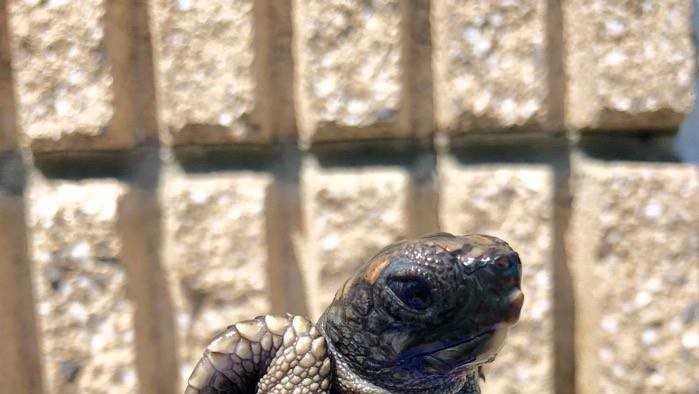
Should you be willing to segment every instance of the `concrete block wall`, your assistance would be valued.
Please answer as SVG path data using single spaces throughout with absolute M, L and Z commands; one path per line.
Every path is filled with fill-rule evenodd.
M 269 311 L 302 313 L 317 318 L 347 274 L 387 243 L 440 229 L 460 233 L 485 232 L 503 237 L 521 252 L 525 265 L 523 317 L 497 361 L 487 368 L 486 393 L 693 393 L 699 383 L 699 173 L 695 164 L 682 162 L 666 145 L 692 107 L 695 63 L 690 1 L 645 2 L 601 1 L 390 1 L 249 0 L 236 2 L 179 0 L 51 1 L 0 1 L 0 298 L 0 391 L 16 393 L 177 393 L 204 343 L 221 327 Z

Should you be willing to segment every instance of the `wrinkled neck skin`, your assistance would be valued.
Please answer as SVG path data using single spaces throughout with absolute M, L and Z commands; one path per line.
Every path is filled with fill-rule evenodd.
M 392 391 L 378 386 L 372 383 L 352 370 L 344 355 L 337 351 L 335 346 L 325 333 L 325 315 L 323 315 L 318 322 L 317 327 L 327 339 L 328 349 L 334 364 L 334 374 L 331 394 L 397 394 L 402 393 L 425 394 L 481 394 L 478 378 L 478 371 L 475 367 L 470 371 L 464 374 L 464 379 L 453 382 L 446 386 L 442 385 L 428 389 L 412 390 L 409 388 L 403 388 L 399 391 Z

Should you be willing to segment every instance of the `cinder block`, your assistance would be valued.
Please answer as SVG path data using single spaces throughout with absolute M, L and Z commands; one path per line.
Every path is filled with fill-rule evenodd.
M 699 386 L 699 374 L 696 367 L 699 359 L 699 211 L 699 174 L 695 166 L 682 164 L 599 162 L 579 156 L 574 163 L 574 197 L 569 248 L 572 252 L 571 268 L 576 289 L 576 343 L 578 393 L 693 393 Z
M 593 3 L 583 0 L 573 0 L 564 2 L 566 55 L 566 72 L 568 76 L 567 121 L 570 126 L 578 129 L 631 131 L 644 130 L 674 129 L 678 127 L 692 107 L 695 60 L 692 38 L 692 2 L 684 0 L 626 2 L 615 0 L 604 0 Z
M 484 233 L 500 237 L 508 242 L 521 256 L 523 263 L 523 289 L 525 300 L 520 322 L 512 329 L 505 346 L 493 364 L 487 366 L 484 393 L 553 393 L 553 267 L 551 263 L 553 206 L 553 176 L 551 167 L 543 165 L 465 165 L 452 158 L 446 157 L 439 161 L 441 227 L 445 230 L 457 234 Z
M 108 38 L 105 26 L 107 22 L 107 2 L 100 0 L 88 0 L 79 2 L 19 0 L 9 2 L 10 24 L 12 39 L 12 59 L 18 99 L 18 118 L 27 143 L 36 151 L 78 150 L 93 149 L 118 149 L 130 146 L 133 142 L 134 130 L 115 124 L 114 95 L 114 52 L 108 53 Z
M 545 47 L 545 34 L 546 0 L 499 1 L 484 1 L 445 0 L 432 2 L 433 12 L 433 33 L 435 88 L 435 110 L 438 128 L 453 133 L 463 133 L 471 131 L 518 130 L 539 130 L 545 121 L 546 111 L 545 101 L 547 93 L 547 61 Z
M 264 209 L 266 192 L 271 182 L 270 176 L 260 174 L 237 172 L 203 175 L 171 175 L 166 180 L 162 198 L 165 211 L 165 265 L 169 280 L 179 334 L 182 379 L 187 379 L 205 347 L 215 334 L 234 322 L 270 312 L 271 304 L 267 273 L 266 221 Z
M 398 120 L 401 95 L 400 68 L 401 36 L 400 29 L 400 2 L 396 0 L 379 0 L 370 2 L 357 0 L 296 0 L 294 4 L 295 14 L 295 34 L 297 34 L 298 84 L 301 112 L 299 118 L 302 136 L 307 141 L 349 140 L 393 136 L 399 135 Z
M 157 76 L 162 123 L 172 144 L 178 145 L 195 144 L 213 144 L 237 142 L 259 142 L 267 137 L 261 133 L 255 111 L 256 71 L 253 45 L 254 37 L 253 0 L 246 0 L 233 2 L 220 0 L 154 0 L 152 4 L 152 18 L 154 22 L 154 45 L 157 61 Z
M 108 180 L 72 181 L 42 181 L 35 178 L 30 185 L 28 198 L 30 239 L 37 313 L 40 331 L 42 360 L 47 373 L 45 386 L 50 393 L 71 393 L 100 392 L 104 393 L 133 392 L 137 391 L 137 375 L 135 365 L 134 334 L 132 316 L 134 306 L 128 297 L 126 272 L 120 257 L 122 247 L 116 232 L 117 208 L 126 188 L 117 182 Z
M 302 258 L 302 270 L 304 274 L 310 312 L 313 319 L 319 317 L 341 286 L 360 266 L 384 247 L 406 236 L 407 232 L 406 198 L 408 194 L 409 180 L 407 172 L 401 168 L 381 167 L 323 168 L 314 163 L 306 163 L 303 174 L 302 197 L 307 234 L 307 241 L 303 248 L 306 253 Z

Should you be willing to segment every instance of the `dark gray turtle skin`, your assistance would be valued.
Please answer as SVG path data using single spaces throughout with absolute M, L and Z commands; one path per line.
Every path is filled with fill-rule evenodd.
M 189 379 L 185 394 L 203 393 L 307 393 L 311 394 L 480 393 L 479 382 L 480 366 L 493 360 L 502 346 L 509 329 L 517 322 L 523 302 L 521 287 L 521 263 L 518 255 L 505 241 L 486 235 L 455 236 L 447 233 L 438 233 L 413 240 L 405 240 L 386 247 L 359 269 L 354 276 L 348 279 L 315 325 L 304 317 L 289 315 L 267 315 L 233 325 L 215 337 L 208 346 Z

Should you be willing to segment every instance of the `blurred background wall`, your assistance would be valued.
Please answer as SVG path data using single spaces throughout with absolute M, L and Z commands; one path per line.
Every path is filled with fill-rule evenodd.
M 505 238 L 524 257 L 526 302 L 523 317 L 497 361 L 487 371 L 486 393 L 699 393 L 699 126 L 696 114 L 680 129 L 693 104 L 695 72 L 691 1 L 553 0 L 150 0 L 2 0 L 0 10 L 0 393 L 177 393 L 208 338 L 227 324 L 262 313 L 288 311 L 317 317 L 346 276 L 381 247 L 398 239 L 441 229 L 458 233 L 485 232 Z

